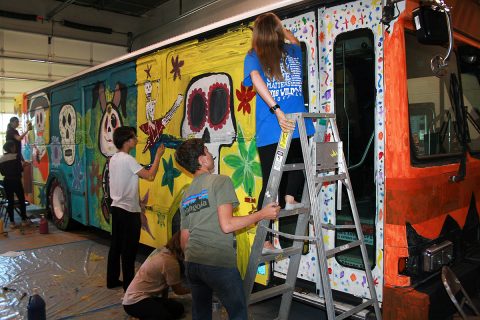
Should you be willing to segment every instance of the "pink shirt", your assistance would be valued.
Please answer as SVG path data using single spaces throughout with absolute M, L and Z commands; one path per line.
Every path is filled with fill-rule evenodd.
M 141 266 L 125 293 L 123 301 L 123 305 L 129 305 L 134 304 L 146 298 L 159 295 L 165 288 L 181 283 L 180 266 L 175 256 L 166 248 L 162 248 L 154 250 Z

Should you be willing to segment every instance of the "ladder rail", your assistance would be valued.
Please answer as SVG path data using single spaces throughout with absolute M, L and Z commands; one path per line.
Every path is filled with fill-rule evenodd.
M 272 165 L 271 173 L 269 177 L 262 205 L 262 208 L 271 202 L 276 201 L 278 194 L 278 189 L 282 176 L 281 170 L 285 164 L 287 156 L 285 151 L 289 149 L 293 133 L 286 134 L 282 132 L 275 153 L 275 158 Z M 270 222 L 269 220 L 261 220 L 257 225 L 256 233 L 250 254 L 250 258 L 247 267 L 247 269 L 244 280 L 244 292 L 248 306 L 256 275 L 256 271 L 258 267 L 258 263 L 267 234 L 267 228 Z
M 354 222 L 356 229 L 357 236 L 361 243 L 360 247 L 361 251 L 362 259 L 364 263 L 365 272 L 369 289 L 370 294 L 370 298 L 373 302 L 374 309 L 378 319 L 381 314 L 375 288 L 368 257 L 368 253 L 365 245 L 365 241 L 360 219 L 357 208 L 354 194 L 349 174 L 345 160 L 344 154 L 345 153 L 341 152 L 341 158 L 340 164 L 342 172 L 346 175 L 347 192 Z M 328 119 L 331 124 L 333 135 L 338 141 L 340 137 L 338 130 L 335 118 Z
M 315 172 L 314 170 L 315 166 L 311 161 L 311 156 L 305 156 L 304 160 L 308 189 L 311 205 L 311 215 L 313 216 L 314 226 L 317 237 L 316 249 L 317 248 L 318 263 L 320 268 L 320 272 L 323 292 L 326 304 L 327 315 L 329 319 L 335 319 L 335 313 L 330 283 L 328 275 L 328 264 L 327 259 L 323 259 L 320 257 L 326 257 L 326 252 L 323 243 L 323 231 L 322 231 L 320 218 L 321 214 L 319 201 L 315 194 L 315 182 L 310 177 L 315 177 Z M 291 114 L 287 116 L 296 119 L 298 124 L 302 149 L 302 153 L 305 155 L 309 155 L 308 144 L 306 133 L 306 127 L 302 116 L 297 114 Z

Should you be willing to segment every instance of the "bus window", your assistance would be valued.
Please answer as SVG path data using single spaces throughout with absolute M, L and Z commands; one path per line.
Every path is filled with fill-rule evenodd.
M 308 74 L 308 70 L 309 70 L 308 66 L 307 51 L 307 47 L 305 43 L 306 42 L 300 42 L 301 49 L 302 53 L 302 91 L 304 99 L 304 103 L 306 110 L 306 112 L 309 112 L 309 93 Z
M 423 45 L 418 43 L 414 35 L 406 32 L 405 36 L 406 46 L 408 98 L 409 106 L 410 141 L 412 160 L 413 164 L 428 162 L 448 157 L 460 155 L 462 150 L 456 131 L 455 114 L 450 97 L 450 73 L 457 73 L 456 55 L 452 52 L 450 59 L 447 74 L 441 77 L 436 77 L 432 72 L 430 65 L 431 59 L 440 52 L 446 51 L 442 47 L 430 45 Z
M 467 46 L 459 48 L 461 76 L 463 95 L 464 104 L 467 110 L 467 119 L 470 140 L 468 145 L 469 149 L 473 156 L 480 156 L 480 50 Z
M 375 98 L 375 58 L 373 33 L 368 29 L 361 29 L 345 33 L 337 37 L 334 48 L 334 67 L 335 109 L 339 131 L 343 145 L 353 189 L 355 193 L 356 203 L 362 226 L 371 267 L 375 265 L 375 223 L 376 205 L 374 175 L 374 147 L 373 138 L 375 129 L 374 120 Z M 362 269 L 364 268 L 359 248 L 354 248 L 336 256 L 337 261 L 344 266 Z M 344 187 L 342 198 L 342 210 L 337 212 L 336 219 L 338 224 L 353 224 L 348 196 Z M 337 231 L 335 237 L 335 246 L 343 245 L 357 239 L 355 232 L 345 231 Z

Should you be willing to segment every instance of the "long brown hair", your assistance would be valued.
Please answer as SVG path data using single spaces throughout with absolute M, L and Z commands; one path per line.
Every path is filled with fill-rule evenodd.
M 177 231 L 172 237 L 166 244 L 165 246 L 172 254 L 176 256 L 177 260 L 182 261 L 184 260 L 184 254 L 181 247 L 180 242 L 180 231 Z
M 278 81 L 284 81 L 281 71 L 281 64 L 285 64 L 285 58 L 284 43 L 285 39 L 282 22 L 274 13 L 266 13 L 257 17 L 254 23 L 253 33 L 252 46 L 256 53 L 262 66 L 264 73 L 270 80 L 274 78 Z

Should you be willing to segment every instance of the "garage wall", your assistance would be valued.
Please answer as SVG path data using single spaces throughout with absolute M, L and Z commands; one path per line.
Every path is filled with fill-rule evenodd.
M 126 47 L 54 37 L 38 34 L 34 34 L 0 29 L 0 113 L 13 113 L 14 97 L 24 92 L 32 90 L 45 85 L 49 82 L 58 80 L 124 54 L 128 51 Z

